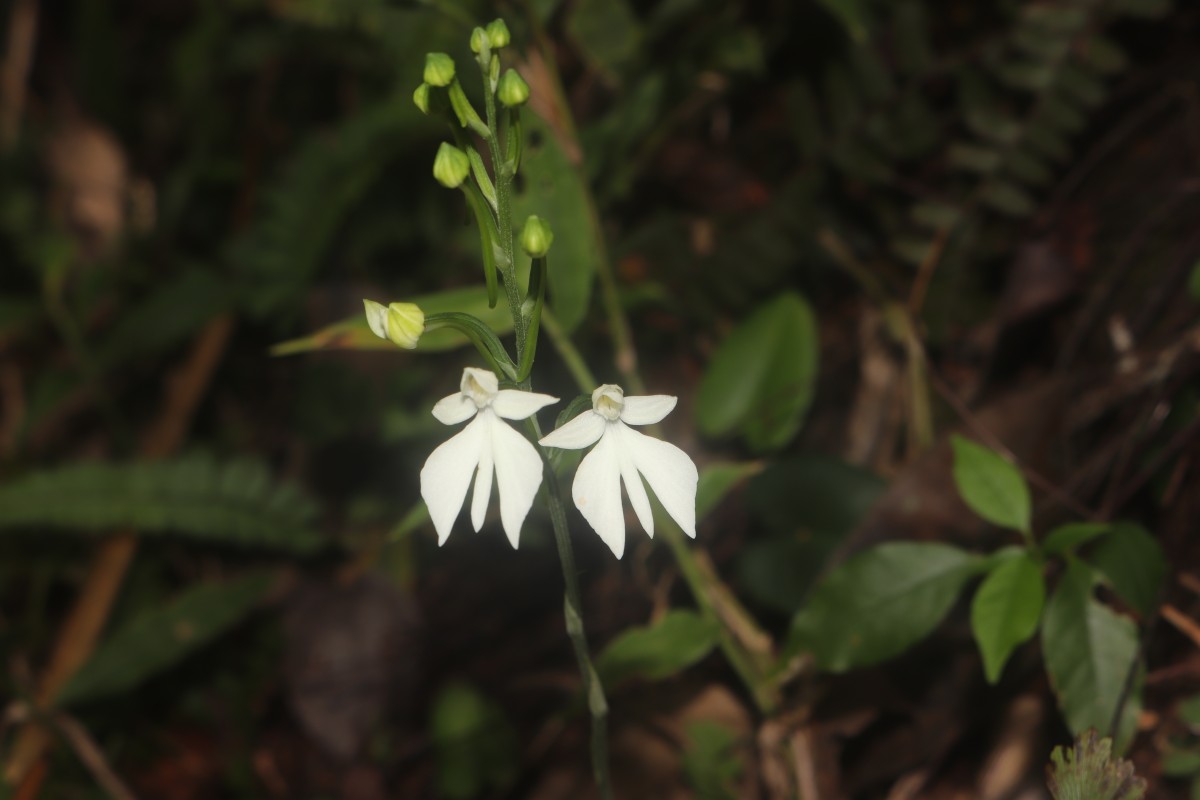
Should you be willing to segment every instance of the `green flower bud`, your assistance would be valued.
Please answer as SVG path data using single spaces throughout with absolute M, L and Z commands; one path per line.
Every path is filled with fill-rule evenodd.
M 530 87 L 514 69 L 510 68 L 505 71 L 499 82 L 497 96 L 502 105 L 509 108 L 521 106 L 528 101 L 530 94 Z
M 478 54 L 483 50 L 484 44 L 489 42 L 487 33 L 482 27 L 477 27 L 473 29 L 470 39 L 470 48 L 474 53 Z
M 413 102 L 424 115 L 429 113 L 430 94 L 431 86 L 427 83 L 421 83 L 413 93 Z
M 503 19 L 498 18 L 486 26 L 486 32 L 491 48 L 496 49 L 502 48 L 506 46 L 510 43 L 511 39 L 510 33 Z
M 531 215 L 526 221 L 521 233 L 520 242 L 525 253 L 534 258 L 540 258 L 545 256 L 550 248 L 554 237 L 553 233 L 548 223 L 537 216 Z
M 455 76 L 455 67 L 453 59 L 445 53 L 427 53 L 424 71 L 424 82 L 433 86 L 442 87 L 449 85 Z
M 424 329 L 425 314 L 416 304 L 395 302 L 386 307 L 374 301 L 363 299 L 364 307 L 369 327 L 376 336 L 389 340 L 403 349 L 415 349 Z
M 470 172 L 470 162 L 468 156 L 463 151 L 452 145 L 444 142 L 440 146 L 435 158 L 433 169 L 433 175 L 440 183 L 448 188 L 456 188 L 467 178 Z

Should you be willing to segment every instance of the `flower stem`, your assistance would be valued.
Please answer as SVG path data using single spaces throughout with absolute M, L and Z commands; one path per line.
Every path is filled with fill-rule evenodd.
M 583 686 L 592 720 L 591 747 L 594 779 L 602 800 L 611 800 L 612 792 L 608 769 L 607 725 L 608 707 L 602 684 L 590 658 L 581 612 L 580 594 L 569 530 L 557 480 L 552 468 L 547 464 L 545 469 L 548 504 L 565 583 L 564 608 L 567 629 L 583 681 Z

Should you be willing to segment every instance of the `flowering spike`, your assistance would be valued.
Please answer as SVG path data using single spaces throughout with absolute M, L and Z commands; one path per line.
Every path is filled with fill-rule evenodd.
M 453 59 L 446 53 L 427 53 L 423 76 L 424 82 L 433 86 L 442 87 L 448 86 L 453 80 L 455 76 L 455 65 Z
M 695 538 L 695 508 L 698 473 L 690 457 L 676 446 L 644 435 L 627 426 L 652 424 L 661 420 L 676 406 L 677 398 L 664 395 L 626 397 L 618 385 L 602 385 L 593 392 L 592 412 L 584 412 L 540 440 L 543 446 L 567 449 L 582 449 L 595 445 L 579 464 L 572 488 L 574 502 L 584 517 L 619 559 L 625 549 L 625 525 L 621 502 L 622 482 L 639 522 L 649 535 L 653 536 L 653 517 L 643 481 L 647 482 L 667 512 L 688 536 Z

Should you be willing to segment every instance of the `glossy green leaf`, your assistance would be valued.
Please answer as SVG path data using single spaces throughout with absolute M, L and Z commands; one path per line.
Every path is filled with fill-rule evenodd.
M 704 658 L 716 644 L 719 634 L 717 623 L 691 611 L 672 610 L 654 624 L 627 629 L 609 644 L 596 660 L 596 669 L 606 687 L 635 677 L 650 680 L 659 680 L 682 670 Z
M 737 432 L 743 435 L 752 448 L 759 451 L 777 449 L 787 444 L 799 430 L 813 398 L 818 365 L 818 336 L 814 315 L 808 303 L 798 294 L 787 292 L 757 310 L 724 340 L 714 356 L 700 384 L 697 401 L 697 420 L 702 432 L 712 437 Z
M 551 128 L 535 113 L 521 116 L 527 140 L 523 153 L 519 189 L 513 196 L 514 219 L 522 221 L 533 214 L 547 221 L 554 231 L 554 243 L 548 255 L 548 291 L 546 302 L 563 328 L 570 332 L 580 324 L 587 312 L 598 264 L 605 246 L 591 207 L 587 189 L 579 170 L 563 150 Z
M 1092 550 L 1087 559 L 1107 580 L 1120 597 L 1141 615 L 1146 616 L 1155 611 L 1167 574 L 1167 563 L 1161 547 L 1155 538 L 1140 525 L 1120 523 L 1112 526 L 1111 533 Z
M 1135 668 L 1138 649 L 1137 629 L 1132 620 L 1099 603 L 1093 596 L 1095 577 L 1091 568 L 1078 561 L 1071 561 L 1046 605 L 1042 627 L 1042 649 L 1048 675 L 1069 728 L 1077 734 L 1092 728 L 1109 732 L 1120 700 L 1125 699 L 1116 739 L 1122 748 L 1135 730 L 1140 703 L 1140 690 L 1136 683 L 1126 699 L 1125 690 L 1130 670 Z
M 211 583 L 193 587 L 166 605 L 150 607 L 128 622 L 102 643 L 92 656 L 68 682 L 54 699 L 56 705 L 62 707 L 125 692 L 178 663 L 244 619 L 257 605 L 273 584 L 272 575 L 255 573 L 224 583 Z
M 1035 633 L 1045 600 L 1045 590 L 1041 566 L 1026 553 L 1021 556 L 1003 561 L 990 572 L 974 595 L 971 612 L 972 629 L 983 660 L 985 674 L 989 683 L 996 683 L 1009 657 L 1015 648 L 1027 640 Z
M 953 474 L 958 491 L 968 506 L 982 518 L 996 525 L 1021 531 L 1029 531 L 1031 522 L 1031 499 L 1028 487 L 1019 470 L 1010 462 L 989 449 L 956 434 L 950 438 L 954 456 Z
M 903 542 L 881 545 L 858 554 L 828 574 L 813 592 L 809 603 L 794 619 L 787 652 L 810 651 L 821 668 L 836 672 L 878 663 L 900 654 L 932 632 L 950 610 L 965 583 L 979 570 L 980 558 L 947 544 Z
M 272 355 L 283 356 L 318 350 L 350 349 L 401 352 L 394 344 L 373 334 L 369 328 L 364 314 L 360 312 L 349 318 L 328 326 L 310 335 L 277 344 L 271 349 Z M 477 286 L 442 291 L 404 299 L 419 306 L 427 316 L 435 313 L 462 312 L 476 317 L 495 333 L 502 336 L 512 330 L 512 320 L 508 307 L 500 302 L 493 308 L 488 307 L 486 286 Z M 457 348 L 469 344 L 468 338 L 459 331 L 449 328 L 443 328 L 422 334 L 415 352 L 439 352 Z
M 1047 534 L 1041 545 L 1042 552 L 1047 556 L 1052 556 L 1074 551 L 1082 545 L 1096 538 L 1109 532 L 1112 526 L 1108 523 L 1095 523 L 1083 522 L 1081 523 L 1069 523 L 1059 526 Z

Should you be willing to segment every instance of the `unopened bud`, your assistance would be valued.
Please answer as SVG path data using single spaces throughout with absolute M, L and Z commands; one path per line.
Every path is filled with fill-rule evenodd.
M 540 258 L 545 256 L 550 248 L 554 237 L 552 230 L 547 222 L 536 216 L 531 215 L 526 221 L 521 233 L 520 240 L 522 248 L 526 254 L 534 258 Z
M 464 182 L 470 173 L 470 162 L 466 153 L 451 144 L 443 142 L 436 155 L 433 167 L 433 175 L 438 182 L 448 188 L 456 188 Z
M 455 65 L 453 60 L 447 53 L 427 53 L 423 77 L 424 82 L 433 86 L 442 87 L 448 86 L 455 77 Z
M 429 107 L 431 86 L 427 83 L 421 83 L 413 93 L 413 102 L 423 114 L 429 114 Z
M 473 53 L 480 54 L 486 42 L 490 46 L 489 38 L 487 33 L 482 27 L 475 27 L 470 37 L 470 48 Z
M 506 46 L 510 43 L 511 39 L 510 33 L 503 19 L 498 18 L 487 25 L 486 32 L 491 49 L 498 49 Z
M 369 327 L 376 336 L 389 340 L 403 349 L 415 349 L 420 337 L 424 331 L 424 313 L 417 305 L 410 303 L 393 302 L 385 308 L 382 304 L 364 298 L 364 307 Z
M 514 69 L 510 68 L 504 72 L 500 79 L 497 92 L 497 96 L 502 105 L 509 108 L 521 106 L 528 101 L 530 94 L 530 88 L 521 76 Z

